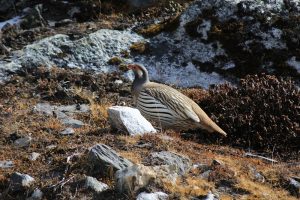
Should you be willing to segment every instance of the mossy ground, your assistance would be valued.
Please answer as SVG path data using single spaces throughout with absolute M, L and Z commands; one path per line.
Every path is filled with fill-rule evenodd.
M 0 133 L 1 137 L 0 160 L 10 160 L 14 162 L 14 168 L 0 169 L 0 190 L 5 199 L 24 199 L 24 193 L 14 193 L 9 190 L 9 178 L 11 173 L 15 172 L 28 173 L 36 179 L 34 187 L 39 187 L 44 193 L 46 199 L 62 199 L 86 197 L 91 199 L 94 197 L 100 199 L 128 199 L 127 197 L 116 194 L 113 189 L 98 196 L 83 188 L 81 183 L 85 175 L 93 175 L 113 188 L 113 175 L 102 176 L 98 174 L 93 174 L 86 159 L 87 149 L 97 143 L 103 143 L 110 146 L 123 156 L 135 163 L 142 163 L 146 165 L 144 158 L 154 151 L 172 151 L 189 157 L 194 163 L 211 164 L 214 158 L 224 163 L 224 167 L 214 167 L 208 180 L 199 177 L 200 172 L 195 170 L 183 177 L 178 179 L 175 186 L 165 180 L 153 186 L 153 190 L 159 188 L 170 194 L 171 199 L 186 199 L 192 196 L 204 196 L 210 191 L 218 191 L 220 187 L 230 188 L 220 193 L 221 199 L 239 198 L 246 197 L 250 199 L 295 199 L 287 189 L 289 176 L 300 176 L 299 165 L 290 165 L 297 160 L 290 160 L 273 164 L 254 158 L 248 158 L 244 156 L 247 148 L 236 148 L 225 145 L 215 144 L 202 144 L 189 139 L 183 139 L 180 133 L 169 131 L 157 134 L 132 137 L 112 131 L 107 120 L 107 107 L 111 105 L 131 105 L 131 99 L 129 85 L 125 79 L 122 87 L 111 84 L 115 79 L 120 79 L 119 74 L 109 75 L 95 75 L 77 70 L 61 69 L 54 68 L 50 70 L 45 68 L 39 68 L 34 70 L 23 72 L 13 76 L 11 80 L 0 88 L 0 110 Z M 86 125 L 80 129 L 76 129 L 74 135 L 61 137 L 60 133 L 65 127 L 54 117 L 49 117 L 33 112 L 33 107 L 39 102 L 45 101 L 58 105 L 63 104 L 88 103 L 91 107 L 91 113 L 85 114 L 78 114 L 76 118 L 82 120 Z M 34 139 L 28 148 L 17 148 L 13 145 L 14 135 L 20 137 L 29 135 Z M 195 100 L 207 98 L 208 92 L 198 89 L 185 89 L 183 92 Z M 251 174 L 251 168 L 254 168 L 264 176 L 266 180 L 263 184 L 255 180 Z M 42 155 L 35 161 L 31 161 L 27 158 L 31 152 L 37 152 Z M 64 90 L 68 93 L 65 94 L 59 90 L 63 82 L 68 82 Z M 137 144 L 149 143 L 153 148 L 141 148 Z M 67 157 L 75 154 L 69 163 Z M 27 190 L 29 196 L 33 188 Z M 54 148 L 48 147 L 55 144 Z M 204 134 L 199 132 L 193 134 Z M 43 83 L 48 80 L 48 84 Z M 166 139 L 166 135 L 171 138 Z M 274 158 L 280 160 L 280 157 Z

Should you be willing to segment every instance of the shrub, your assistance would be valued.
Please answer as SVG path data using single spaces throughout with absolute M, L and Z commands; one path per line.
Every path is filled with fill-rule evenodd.
M 217 86 L 209 90 L 210 95 L 200 103 L 207 113 L 228 133 L 228 137 L 223 140 L 223 142 L 259 150 L 271 152 L 286 153 L 300 151 L 300 135 L 299 131 L 300 103 L 300 94 L 299 89 L 292 80 L 285 80 L 268 75 L 249 75 L 242 79 L 237 87 L 226 84 Z

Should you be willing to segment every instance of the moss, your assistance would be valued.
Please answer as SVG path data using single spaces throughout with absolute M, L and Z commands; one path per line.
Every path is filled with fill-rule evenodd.
M 139 28 L 135 31 L 138 31 L 136 32 L 146 37 L 151 37 L 156 35 L 164 31 L 169 31 L 169 32 L 174 30 L 178 27 L 179 23 L 179 15 L 175 15 L 177 16 L 173 16 L 166 20 L 162 22 L 155 24 L 150 24 L 144 27 Z
M 141 54 L 145 53 L 149 47 L 149 44 L 145 42 L 135 42 L 137 43 L 133 43 L 130 48 L 131 51 L 134 52 Z
M 113 65 L 120 65 L 122 62 L 123 64 L 123 60 L 119 57 L 113 57 L 109 59 L 108 64 Z
M 123 63 L 119 65 L 119 70 L 124 71 L 128 71 L 127 65 Z

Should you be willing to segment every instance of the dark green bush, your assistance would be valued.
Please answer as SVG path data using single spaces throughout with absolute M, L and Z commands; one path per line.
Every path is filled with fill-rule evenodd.
M 222 140 L 225 143 L 241 146 L 245 148 L 249 148 L 258 150 L 262 150 L 266 152 L 287 153 L 300 151 L 300 131 L 299 127 L 300 117 L 300 94 L 299 89 L 292 80 L 285 80 L 268 75 L 251 75 L 241 80 L 238 86 L 235 87 L 227 84 L 217 86 L 209 90 L 210 96 L 199 103 L 211 117 L 228 133 L 228 137 Z

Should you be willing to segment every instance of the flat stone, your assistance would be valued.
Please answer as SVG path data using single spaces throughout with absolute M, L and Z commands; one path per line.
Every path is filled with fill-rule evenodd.
M 33 139 L 29 136 L 25 136 L 27 137 L 23 137 L 18 139 L 14 141 L 14 145 L 17 147 L 21 148 L 24 147 L 28 147 L 30 144 L 32 140 Z
M 89 105 L 85 104 L 76 104 L 72 105 L 66 105 L 58 106 L 57 105 L 56 110 L 67 113 L 86 113 L 90 111 Z
M 68 128 L 66 129 L 59 134 L 63 135 L 71 135 L 75 133 L 74 129 L 72 128 Z
M 68 117 L 69 118 L 65 118 L 60 121 L 65 125 L 69 127 L 75 128 L 79 128 L 85 125 L 84 124 L 82 121 L 78 120 Z
M 156 175 L 155 171 L 150 167 L 145 166 L 141 165 L 135 165 L 119 170 L 115 173 L 116 190 L 121 193 L 131 194 L 136 192 L 137 191 L 141 188 L 145 187 L 149 184 L 151 180 L 155 179 Z
M 12 168 L 14 166 L 13 161 L 0 161 L 0 168 L 4 169 L 8 168 Z
M 27 174 L 23 174 L 18 172 L 16 172 L 12 174 L 10 179 L 10 183 L 12 190 L 20 190 L 29 187 L 34 183 L 35 179 Z
M 141 193 L 137 196 L 136 200 L 167 200 L 169 199 L 167 194 L 163 192 L 157 192 L 151 193 L 143 192 Z
M 87 176 L 85 180 L 85 187 L 91 189 L 96 192 L 99 193 L 104 191 L 110 188 L 109 187 L 107 184 L 106 184 L 99 181 L 95 178 L 93 177 Z
M 153 127 L 150 122 L 149 122 L 141 115 L 140 111 L 134 108 L 127 107 L 123 106 L 113 106 L 108 109 L 109 119 L 110 122 L 112 127 L 119 130 L 124 131 L 125 131 L 131 135 L 142 135 L 146 133 L 156 133 L 156 131 Z
M 177 154 L 172 152 L 166 151 L 162 151 L 160 152 L 154 152 L 150 154 L 150 161 L 151 165 L 173 165 L 178 169 L 178 173 L 181 175 L 183 175 L 188 172 L 191 168 L 192 163 L 188 157 Z
M 38 159 L 38 158 L 41 154 L 36 152 L 32 152 L 29 156 L 29 158 L 28 156 L 29 160 L 34 161 Z
M 109 173 L 112 168 L 115 171 L 120 170 L 133 165 L 133 163 L 117 154 L 118 153 L 108 146 L 103 144 L 98 144 L 90 148 L 88 155 L 89 162 L 94 166 L 95 172 L 101 170 L 102 173 Z
M 53 107 L 48 103 L 39 103 L 35 106 L 34 107 L 34 111 L 39 113 L 42 114 L 49 116 L 53 116 Z

